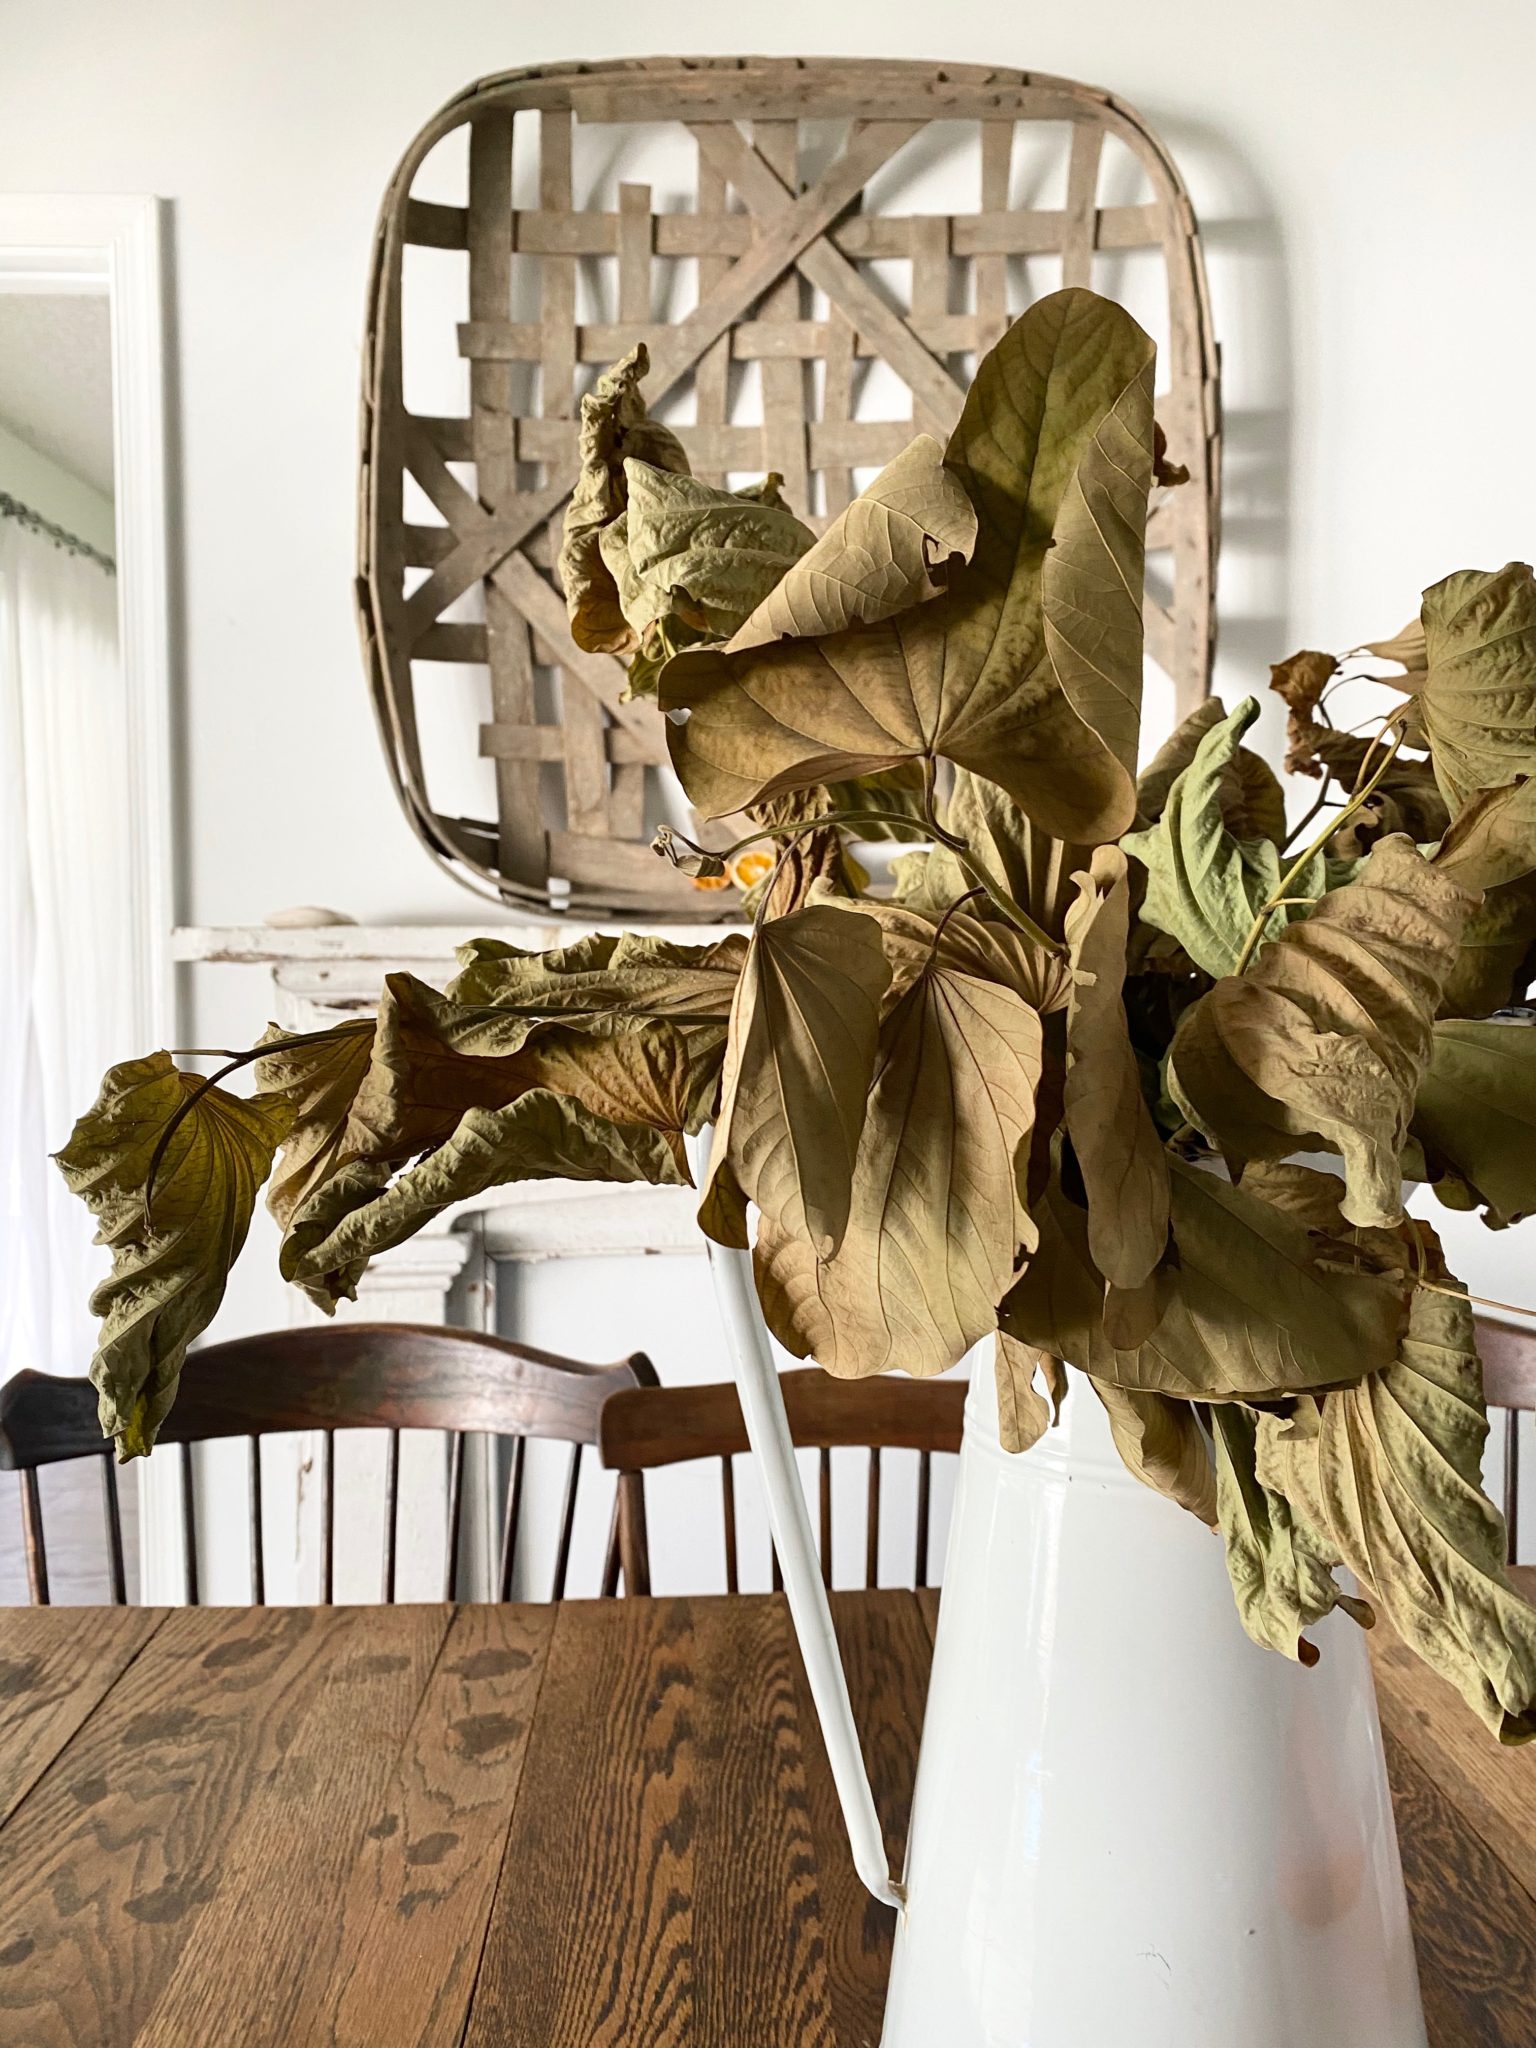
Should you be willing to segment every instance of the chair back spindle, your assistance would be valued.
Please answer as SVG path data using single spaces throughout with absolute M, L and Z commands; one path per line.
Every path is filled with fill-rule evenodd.
M 112 1605 L 127 1605 L 125 1560 L 120 1501 L 114 1448 L 109 1446 L 99 1454 L 101 1463 L 104 1519 Z

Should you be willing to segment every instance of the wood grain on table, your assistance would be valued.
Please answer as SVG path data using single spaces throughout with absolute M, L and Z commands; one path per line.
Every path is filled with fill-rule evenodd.
M 50 1609 L 0 1611 L 0 2042 L 13 2048 L 592 2048 L 875 2048 L 893 1920 L 857 1883 L 782 1596 L 589 1602 L 548 1606 L 215 1610 Z M 1528 2048 L 1536 2039 L 1536 1753 L 1499 1751 L 1449 1692 L 1380 1630 L 1374 1653 L 1433 2048 Z M 833 1596 L 852 1694 L 894 1862 L 901 1860 L 937 1597 L 890 1591 Z

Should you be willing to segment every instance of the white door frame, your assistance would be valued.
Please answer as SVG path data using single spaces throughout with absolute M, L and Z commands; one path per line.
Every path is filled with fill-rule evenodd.
M 176 1002 L 170 941 L 176 913 L 173 835 L 173 774 L 169 612 L 162 201 L 150 196 L 0 194 L 0 293 L 105 295 L 111 311 L 119 645 L 127 699 L 131 825 L 126 865 L 132 922 L 133 1008 L 138 1045 L 123 1048 L 124 1056 L 175 1044 Z M 179 1598 L 179 1497 L 173 1471 L 153 1472 L 152 1461 L 141 1468 L 142 1597 Z

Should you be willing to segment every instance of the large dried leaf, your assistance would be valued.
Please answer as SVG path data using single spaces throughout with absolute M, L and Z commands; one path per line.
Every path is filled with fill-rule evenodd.
M 1126 858 L 1118 847 L 1096 848 L 1090 870 L 1075 877 L 1079 894 L 1066 914 L 1065 931 L 1074 973 L 1067 1014 L 1067 1069 L 1064 1092 L 1065 1121 L 1087 1192 L 1089 1243 L 1095 1263 L 1108 1282 L 1127 1290 L 1139 1288 L 1161 1258 L 1166 1245 L 1169 1214 L 1169 1180 L 1164 1149 L 1142 1093 L 1139 1067 L 1129 1037 L 1122 997 L 1130 916 Z
M 569 1097 L 536 1087 L 502 1110 L 467 1110 L 449 1140 L 378 1193 L 368 1194 L 369 1162 L 354 1167 L 358 1185 L 330 1183 L 333 1218 L 299 1212 L 290 1235 L 296 1250 L 287 1277 L 304 1284 L 317 1300 L 336 1299 L 355 1290 L 355 1277 L 372 1257 L 405 1241 L 446 1208 L 501 1184 L 555 1178 L 686 1186 L 666 1133 L 643 1124 L 613 1125 Z M 316 1228 L 317 1219 L 331 1222 L 330 1229 Z
M 1088 1250 L 1086 1214 L 1055 1183 L 1035 1210 L 1040 1246 L 1001 1309 L 999 1324 L 1020 1340 L 1050 1352 L 1107 1384 L 1191 1400 L 1261 1399 L 1353 1378 L 1393 1359 L 1403 1318 L 1402 1285 L 1390 1276 L 1345 1273 L 1326 1266 L 1305 1225 L 1217 1176 L 1170 1158 L 1173 1254 L 1156 1278 L 1161 1314 L 1150 1336 L 1139 1345 L 1117 1349 L 1104 1330 L 1102 1283 Z
M 1436 1024 L 1431 1062 L 1420 1086 L 1411 1129 L 1434 1167 L 1449 1168 L 1487 1207 L 1489 1224 L 1502 1228 L 1536 1210 L 1536 1027 L 1528 1023 L 1445 1021 Z
M 1001 1448 L 1012 1455 L 1029 1450 L 1058 1419 L 1067 1388 L 1065 1369 L 1061 1362 L 999 1331 L 995 1342 L 994 1367 Z M 1034 1384 L 1037 1373 L 1045 1380 L 1046 1391 L 1043 1395 Z
M 1093 1380 L 1094 1391 L 1107 1411 L 1114 1442 L 1125 1466 L 1139 1481 L 1182 1506 L 1208 1527 L 1217 1521 L 1216 1481 L 1209 1444 L 1190 1402 Z
M 695 805 L 707 816 L 723 816 L 774 792 L 943 756 L 996 782 L 1046 830 L 1087 845 L 1118 836 L 1135 814 L 1132 775 L 1141 679 L 1142 536 L 1151 463 L 1151 343 L 1123 310 L 1076 289 L 1036 303 L 983 361 L 945 458 L 977 510 L 979 528 L 974 557 L 947 594 L 875 626 L 743 650 L 686 649 L 667 665 L 661 683 L 662 708 L 687 717 L 668 726 L 673 761 Z
M 342 1158 L 402 1163 L 452 1134 L 463 1111 L 473 1107 L 495 1109 L 509 1103 L 529 1085 L 516 1052 L 484 1056 L 464 1050 L 464 1039 L 455 1027 L 465 1018 L 459 1006 L 409 973 L 387 975 L 377 1014 L 369 1066 L 357 1090 L 337 1149 Z
M 342 1025 L 324 1038 L 295 1042 L 276 1025 L 270 1026 L 264 1041 L 274 1048 L 255 1064 L 254 1075 L 259 1096 L 286 1102 L 292 1118 L 267 1190 L 267 1207 L 280 1226 L 286 1227 L 294 1211 L 342 1160 L 345 1128 L 354 1101 L 369 1068 L 375 1028 L 373 1019 L 362 1019 Z
M 601 534 L 626 508 L 625 458 L 632 455 L 664 470 L 687 474 L 687 456 L 671 431 L 648 417 L 639 387 L 649 369 L 648 351 L 642 342 L 601 377 L 581 403 L 579 438 L 580 475 L 566 512 L 558 569 L 575 641 L 589 652 L 625 653 L 635 647 L 637 637 L 621 611 L 616 583 L 601 554 Z
M 1168 1089 L 1184 1115 L 1229 1157 L 1275 1160 L 1306 1145 L 1338 1151 L 1346 1164 L 1345 1216 L 1357 1225 L 1392 1224 L 1401 1214 L 1401 1158 L 1417 1089 L 1433 1045 L 1433 1019 L 1474 898 L 1424 860 L 1407 839 L 1393 838 L 1378 844 L 1353 882 L 1326 895 L 1311 916 L 1263 947 L 1244 976 L 1225 978 L 1183 1013 L 1168 1060 Z
M 898 1367 L 917 1375 L 946 1370 L 995 1327 L 995 1310 L 1035 1236 L 1023 1195 L 1042 1054 L 1041 1019 L 1015 988 L 978 976 L 975 933 L 953 929 L 975 921 L 955 918 L 915 972 L 897 953 L 892 927 L 902 912 L 884 912 L 886 949 L 906 987 L 882 1023 L 878 1064 L 855 1164 L 847 1230 L 834 1257 L 820 1259 L 805 1236 L 779 1232 L 765 1216 L 755 1247 L 758 1288 L 769 1325 L 787 1349 L 847 1378 Z
M 1176 777 L 1156 825 L 1125 836 L 1123 847 L 1147 869 L 1148 880 L 1141 918 L 1177 940 L 1199 967 L 1216 977 L 1232 972 L 1257 914 L 1278 893 L 1283 867 L 1273 838 L 1237 839 L 1226 826 L 1222 796 L 1243 736 L 1258 716 L 1258 702 L 1250 697 L 1200 738 L 1191 764 Z M 1325 881 L 1320 855 L 1297 877 L 1290 893 L 1299 900 L 1320 895 Z M 1265 926 L 1269 934 L 1281 932 L 1290 920 L 1305 914 L 1305 905 L 1292 903 L 1272 910 Z
M 1431 751 L 1436 778 L 1454 817 L 1479 793 L 1536 773 L 1536 581 L 1529 566 L 1516 561 L 1495 572 L 1462 571 L 1424 592 L 1422 615 L 1428 666 L 1416 699 Z
M 1475 795 L 1449 827 L 1435 856 L 1435 864 L 1470 889 L 1486 890 L 1521 879 L 1536 869 L 1536 779 L 1535 775 Z
M 473 1028 L 460 1026 L 461 1049 L 485 1053 L 515 1050 L 528 1039 L 530 1022 L 555 1018 L 601 1033 L 629 1029 L 639 1022 L 660 1019 L 682 1022 L 727 1021 L 746 950 L 746 937 L 735 935 L 706 946 L 688 946 L 653 937 L 626 933 L 623 937 L 593 935 L 565 949 L 527 953 L 500 941 L 481 940 L 460 952 L 461 971 L 444 993 L 451 1002 L 484 1012 Z
M 1286 1497 L 1265 1487 L 1256 1470 L 1260 1416 L 1240 1403 L 1224 1403 L 1211 1409 L 1218 1517 L 1238 1612 L 1249 1635 L 1259 1644 L 1309 1666 L 1317 1663 L 1319 1652 L 1302 1634 L 1342 1603 L 1351 1606 L 1363 1622 L 1372 1618 L 1368 1609 L 1344 1595 L 1332 1575 L 1340 1557 L 1305 1523 L 1297 1520 Z
M 816 540 L 774 492 L 730 493 L 630 455 L 624 462 L 627 510 L 600 532 L 600 555 L 615 583 L 623 616 L 637 636 L 675 613 L 693 629 L 721 639 L 735 632 Z
M 977 538 L 977 515 L 959 479 L 944 466 L 944 450 L 932 436 L 920 435 L 888 465 L 797 562 L 732 637 L 732 653 L 785 638 L 811 638 L 879 622 L 944 592 L 961 563 L 970 560 Z
M 848 1222 L 855 1163 L 876 1061 L 881 1000 L 892 978 L 877 920 L 818 904 L 764 923 L 755 934 L 738 986 L 700 1222 L 708 1233 L 726 1245 L 747 1246 L 746 1204 L 755 1203 L 777 1232 L 806 1236 L 820 1257 L 834 1254 Z
M 1481 1467 L 1487 1424 L 1470 1304 L 1437 1288 L 1453 1284 L 1435 1261 L 1436 1286 L 1413 1289 L 1408 1329 L 1394 1363 L 1350 1386 L 1300 1400 L 1289 1423 L 1270 1415 L 1259 1425 L 1258 1476 L 1267 1488 L 1284 1496 L 1321 1551 L 1340 1557 L 1411 1648 L 1452 1685 L 1504 1743 L 1536 1737 L 1536 1611 L 1512 1589 L 1505 1570 L 1506 1534 L 1503 1518 L 1481 1490 Z
M 94 1107 L 80 1118 L 56 1159 L 65 1181 L 98 1220 L 98 1240 L 112 1249 L 112 1272 L 92 1294 L 91 1308 L 103 1323 L 90 1373 L 99 1393 L 102 1431 L 116 1438 L 120 1458 L 147 1455 L 172 1404 L 189 1343 L 209 1325 L 223 1297 L 227 1275 L 243 1245 L 259 1190 L 294 1114 L 287 1099 L 243 1100 L 177 1069 L 168 1053 L 161 1052 L 109 1069 Z M 158 1165 L 148 1215 L 144 1194 L 151 1161 L 163 1135 L 183 1110 Z

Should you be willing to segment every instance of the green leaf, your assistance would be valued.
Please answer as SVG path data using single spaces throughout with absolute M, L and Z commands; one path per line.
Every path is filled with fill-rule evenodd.
M 292 1232 L 296 1251 L 288 1277 L 304 1284 L 321 1299 L 347 1293 L 346 1276 L 360 1272 L 371 1257 L 402 1243 L 449 1206 L 509 1182 L 557 1178 L 686 1186 L 666 1134 L 643 1124 L 613 1125 L 569 1097 L 536 1087 L 501 1110 L 467 1110 L 446 1143 L 368 1199 L 366 1176 L 377 1169 L 362 1161 L 350 1169 L 356 1183 L 334 1178 L 326 1191 L 337 1209 L 350 1197 L 363 1197 L 321 1231 L 314 1216 L 302 1211 Z M 300 1244 L 300 1224 L 311 1226 Z
M 1375 1619 L 1368 1607 L 1344 1595 L 1331 1574 L 1340 1558 L 1303 1522 L 1298 1522 L 1286 1497 L 1265 1487 L 1256 1468 L 1260 1416 L 1240 1403 L 1224 1403 L 1210 1410 L 1216 1459 L 1216 1501 L 1229 1575 L 1243 1626 L 1256 1642 L 1306 1666 L 1316 1665 L 1320 1652 L 1302 1633 L 1341 1604 L 1351 1609 L 1367 1627 Z
M 977 515 L 960 481 L 945 466 L 943 449 L 932 436 L 920 435 L 891 462 L 792 567 L 733 636 L 732 653 L 780 639 L 819 637 L 878 622 L 943 593 L 960 565 L 971 558 L 977 538 Z
M 1528 564 L 1514 562 L 1497 571 L 1460 571 L 1424 592 L 1422 614 L 1428 666 L 1415 699 L 1433 759 L 1436 778 L 1454 818 L 1480 793 L 1536 773 L 1536 581 Z
M 637 640 L 620 607 L 617 587 L 601 553 L 601 533 L 626 510 L 625 458 L 631 455 L 664 470 L 687 474 L 687 457 L 672 431 L 648 418 L 639 386 L 649 370 L 648 351 L 642 342 L 600 378 L 592 392 L 582 398 L 579 437 L 580 475 L 566 512 L 557 573 L 566 598 L 573 639 L 588 652 L 627 653 Z
M 765 1214 L 755 1247 L 758 1288 L 770 1329 L 795 1356 L 809 1355 L 838 1376 L 859 1376 L 898 1367 L 917 1376 L 945 1370 L 995 1327 L 995 1308 L 1013 1279 L 1020 1250 L 1035 1242 L 1023 1190 L 1043 1050 L 1040 1017 L 1017 990 L 977 974 L 992 934 L 958 914 L 937 939 L 932 926 L 920 965 L 905 956 L 899 930 L 922 922 L 886 907 L 881 916 L 899 995 L 882 1022 L 877 1070 L 859 1143 L 846 1230 L 835 1256 L 820 1259 L 806 1236 L 779 1231 Z M 851 907 L 834 913 L 847 920 L 871 914 Z
M 1401 1215 L 1401 1160 L 1414 1100 L 1432 1048 L 1434 1015 L 1474 898 L 1426 862 L 1406 839 L 1394 837 L 1378 844 L 1353 882 L 1326 895 L 1307 921 L 1291 926 L 1259 952 L 1246 975 L 1223 978 L 1183 1014 L 1175 1034 L 1166 1069 L 1169 1091 L 1186 1117 L 1229 1157 L 1274 1160 L 1306 1147 L 1338 1150 L 1346 1166 L 1345 1217 L 1358 1225 L 1394 1224 Z
M 736 992 L 717 1123 L 700 1211 L 701 1226 L 722 1244 L 747 1247 L 746 1205 L 755 1202 L 773 1231 L 808 1239 L 819 1256 L 830 1257 L 841 1243 L 848 1220 L 855 1164 L 876 1062 L 881 1000 L 892 978 L 877 920 L 815 905 L 764 923 L 755 933 Z
M 1209 1527 L 1217 1521 L 1216 1484 L 1210 1449 L 1193 1407 L 1188 1402 L 1093 1380 L 1094 1390 L 1108 1414 L 1114 1443 L 1127 1469 L 1144 1484 L 1171 1499 Z
M 1433 1053 L 1418 1094 L 1411 1128 L 1433 1165 L 1446 1168 L 1475 1190 L 1493 1227 L 1503 1227 L 1536 1210 L 1536 1028 L 1529 1023 L 1442 1021 L 1435 1026 Z
M 65 1181 L 98 1220 L 98 1240 L 112 1249 L 112 1273 L 93 1293 L 91 1307 L 103 1324 L 90 1375 L 99 1390 L 102 1431 L 116 1438 L 120 1458 L 148 1455 L 173 1400 L 189 1343 L 209 1325 L 222 1300 L 227 1274 L 243 1246 L 257 1195 L 294 1113 L 287 1100 L 243 1100 L 177 1070 L 168 1052 L 113 1066 L 92 1109 L 79 1119 L 57 1162 Z M 146 1215 L 145 1186 L 157 1145 L 182 1110 L 156 1170 L 150 1214 Z
M 976 509 L 979 526 L 975 555 L 945 595 L 874 626 L 743 650 L 683 650 L 662 674 L 661 705 L 676 718 L 667 731 L 673 761 L 694 804 L 708 817 L 726 815 L 775 792 L 891 768 L 906 760 L 944 757 L 993 779 L 1047 831 L 1086 845 L 1118 836 L 1134 816 L 1131 768 L 1141 684 L 1141 537 L 1151 470 L 1151 343 L 1122 309 L 1075 289 L 1038 302 L 1013 326 L 982 364 L 945 458 Z
M 1344 1273 L 1327 1267 L 1305 1226 L 1237 1186 L 1171 1157 L 1173 1255 L 1156 1277 L 1161 1314 L 1150 1336 L 1138 1346 L 1116 1349 L 1103 1329 L 1103 1287 L 1088 1250 L 1086 1214 L 1054 1183 L 1034 1212 L 1041 1240 L 1021 1279 L 1002 1306 L 999 1322 L 1011 1335 L 1060 1357 L 1109 1385 L 1192 1400 L 1264 1399 L 1357 1376 L 1391 1362 L 1403 1320 L 1402 1285 L 1390 1276 Z
M 627 509 L 600 532 L 600 554 L 616 585 L 621 612 L 638 638 L 658 622 L 676 615 L 689 627 L 723 639 L 743 624 L 792 567 L 815 543 L 815 536 L 774 495 L 730 493 L 630 455 L 624 462 Z
M 1267 1415 L 1259 1426 L 1258 1476 L 1267 1489 L 1284 1496 L 1320 1551 L 1340 1557 L 1409 1647 L 1452 1684 L 1503 1743 L 1523 1742 L 1536 1735 L 1536 1611 L 1512 1589 L 1505 1569 L 1506 1533 L 1503 1518 L 1481 1490 L 1481 1465 L 1487 1425 L 1471 1307 L 1464 1298 L 1436 1290 L 1450 1280 L 1436 1264 L 1436 1286 L 1413 1289 L 1408 1329 L 1396 1362 L 1353 1385 L 1299 1400 L 1290 1422 Z
M 1220 781 L 1218 799 L 1223 825 L 1239 842 L 1267 839 L 1281 847 L 1287 832 L 1284 791 L 1264 757 L 1239 745 L 1229 761 Z M 1222 699 L 1206 698 L 1171 734 L 1137 779 L 1138 824 L 1144 827 L 1156 824 L 1164 812 L 1175 781 L 1192 764 L 1203 737 L 1228 718 Z
M 1064 1094 L 1065 1122 L 1087 1192 L 1089 1245 L 1098 1270 L 1117 1288 L 1139 1288 L 1162 1258 L 1168 1237 L 1169 1179 L 1164 1149 L 1142 1093 L 1139 1067 L 1129 1037 L 1122 997 L 1130 916 L 1126 858 L 1118 847 L 1096 848 L 1089 871 L 1074 876 L 1079 894 L 1066 913 L 1065 930 L 1074 975 L 1067 1010 L 1067 1069 Z
M 1140 917 L 1178 941 L 1200 968 L 1216 978 L 1233 972 L 1255 918 L 1265 903 L 1278 894 L 1282 872 L 1278 848 L 1270 837 L 1239 841 L 1227 828 L 1223 814 L 1223 793 L 1243 736 L 1258 716 L 1258 703 L 1250 697 L 1200 738 L 1191 764 L 1176 777 L 1156 825 L 1125 836 L 1123 848 L 1146 868 L 1149 879 Z M 1317 897 L 1324 890 L 1324 866 L 1319 856 L 1295 879 L 1290 892 L 1296 898 Z M 1266 933 L 1277 934 L 1293 919 L 1306 914 L 1305 905 L 1276 907 L 1266 923 Z

